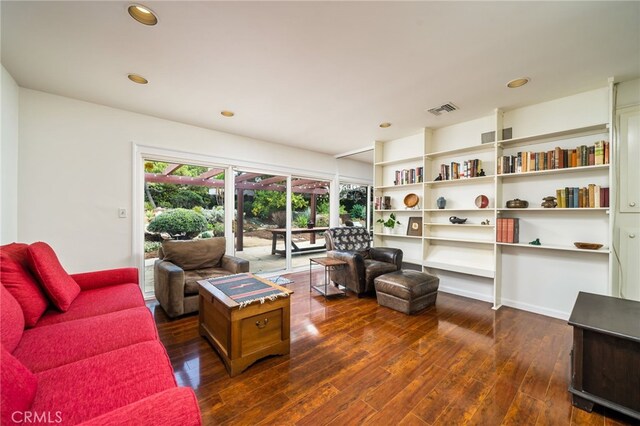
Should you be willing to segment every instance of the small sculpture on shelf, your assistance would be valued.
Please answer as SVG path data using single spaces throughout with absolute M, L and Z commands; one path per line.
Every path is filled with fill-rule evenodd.
M 481 225 L 490 225 L 490 221 L 491 220 L 487 219 L 483 221 L 482 220 Z
M 467 220 L 467 218 L 459 218 L 455 216 L 451 216 L 449 219 L 449 221 L 453 224 L 464 224 Z
M 446 205 L 446 200 L 445 198 L 441 196 L 436 200 L 436 204 L 439 210 L 440 209 L 444 209 Z
M 557 206 L 556 197 L 552 196 L 548 196 L 543 198 L 543 201 L 541 205 L 544 208 L 554 208 Z
M 486 175 L 484 171 L 484 169 L 480 169 L 480 172 L 478 173 L 478 177 L 482 177 L 486 176 Z
M 440 174 L 433 180 L 436 181 L 442 181 L 443 179 L 442 174 Z
M 541 243 L 539 238 L 536 238 L 536 239 L 528 243 L 530 244 L 528 245 L 541 246 Z

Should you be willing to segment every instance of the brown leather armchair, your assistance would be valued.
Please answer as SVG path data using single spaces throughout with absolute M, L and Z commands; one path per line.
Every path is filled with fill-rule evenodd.
M 159 252 L 160 258 L 154 264 L 154 286 L 156 298 L 169 317 L 173 318 L 185 314 L 199 311 L 199 288 L 197 281 L 209 278 L 245 272 L 249 272 L 249 262 L 236 257 L 225 255 L 226 240 L 223 236 L 209 239 L 193 240 L 168 240 L 163 242 Z
M 356 293 L 359 297 L 364 294 L 375 292 L 374 279 L 383 274 L 401 269 L 403 254 L 402 250 L 388 247 L 370 247 L 370 236 L 367 228 L 357 227 L 331 228 L 324 232 L 328 257 L 339 259 L 348 263 L 345 267 L 339 267 L 331 272 L 331 280 L 338 284 L 343 286 Z

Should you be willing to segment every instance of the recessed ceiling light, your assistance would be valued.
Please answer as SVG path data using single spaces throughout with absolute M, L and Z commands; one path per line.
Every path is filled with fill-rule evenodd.
M 128 12 L 132 18 L 141 23 L 145 25 L 151 26 L 156 25 L 158 21 L 157 17 L 153 11 L 147 7 L 137 4 L 133 4 L 128 7 Z
M 145 78 L 137 74 L 128 74 L 128 78 L 132 81 L 139 84 L 147 84 L 148 82 L 149 81 Z
M 383 128 L 387 128 L 391 126 L 391 123 L 387 122 L 384 122 L 380 124 L 379 127 Z
M 508 82 L 507 85 L 508 88 L 517 88 L 523 86 L 528 83 L 530 79 L 526 77 L 522 77 L 522 78 L 515 79 Z
M 235 114 L 231 111 L 223 110 L 225 111 L 221 111 L 221 115 L 225 117 L 233 117 Z

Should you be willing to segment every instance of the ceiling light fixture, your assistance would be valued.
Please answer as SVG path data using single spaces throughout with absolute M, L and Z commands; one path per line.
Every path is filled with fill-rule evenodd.
M 128 12 L 131 17 L 137 21 L 145 25 L 152 26 L 158 24 L 158 19 L 154 12 L 150 9 L 148 7 L 137 4 L 133 4 L 128 7 Z
M 221 111 L 221 115 L 225 117 L 233 117 L 235 114 L 231 111 L 223 110 L 225 111 Z
M 380 124 L 379 127 L 383 128 L 387 128 L 391 126 L 391 123 L 387 122 L 384 122 Z
M 149 81 L 145 78 L 137 74 L 128 74 L 128 79 L 138 84 L 147 84 L 148 82 Z
M 525 85 L 526 84 L 530 81 L 530 78 L 526 77 L 522 77 L 522 78 L 515 79 L 508 82 L 507 85 L 508 88 L 518 88 Z

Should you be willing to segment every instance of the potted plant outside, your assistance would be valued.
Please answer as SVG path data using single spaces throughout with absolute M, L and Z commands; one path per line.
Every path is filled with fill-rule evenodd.
M 377 223 L 381 223 L 383 226 L 383 232 L 389 234 L 394 232 L 395 227 L 401 225 L 401 224 L 396 218 L 395 214 L 391 213 L 388 219 L 384 220 L 383 218 L 377 220 Z

